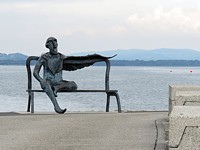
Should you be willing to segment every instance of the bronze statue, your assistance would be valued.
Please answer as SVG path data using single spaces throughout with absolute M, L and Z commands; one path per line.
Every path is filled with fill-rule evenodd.
M 45 46 L 50 50 L 46 53 L 41 55 L 35 66 L 33 74 L 36 79 L 40 82 L 41 87 L 46 93 L 52 102 L 54 106 L 54 110 L 58 113 L 61 113 L 59 114 L 65 113 L 66 109 L 61 109 L 56 99 L 57 95 L 57 92 L 62 91 L 73 91 L 77 90 L 77 86 L 75 82 L 73 81 L 69 81 L 63 80 L 62 75 L 62 70 L 71 71 L 72 71 L 86 67 L 91 65 L 95 63 L 96 62 L 111 58 L 112 57 L 104 57 L 100 55 L 95 54 L 86 56 L 69 56 L 67 57 L 60 53 L 59 53 L 57 49 L 58 47 L 57 39 L 53 37 L 49 37 L 46 42 Z M 41 69 L 42 66 L 43 68 L 43 77 L 44 78 L 40 77 L 39 73 Z

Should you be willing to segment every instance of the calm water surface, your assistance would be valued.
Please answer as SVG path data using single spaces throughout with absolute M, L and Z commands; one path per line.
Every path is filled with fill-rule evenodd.
M 168 84 L 185 84 L 200 85 L 200 68 L 194 67 L 117 67 L 113 66 L 111 69 L 110 80 L 110 89 L 115 89 L 119 90 L 122 108 L 124 110 L 168 110 Z M 25 66 L 0 66 L 0 112 L 14 111 L 18 111 L 22 112 L 26 111 L 28 94 L 26 93 L 27 85 L 27 75 Z M 105 111 L 106 93 L 68 93 L 62 94 L 58 93 L 58 101 L 61 107 L 64 108 L 66 107 L 69 111 Z M 64 72 L 64 79 L 69 80 L 75 81 L 80 89 L 104 89 L 104 77 L 105 67 L 94 67 L 96 66 L 72 72 Z M 35 111 L 53 111 L 53 106 L 51 102 L 48 98 L 45 93 L 35 93 Z M 111 112 L 117 109 L 116 101 L 114 97 L 111 100 Z M 35 79 L 33 85 L 34 89 L 40 88 L 39 84 Z

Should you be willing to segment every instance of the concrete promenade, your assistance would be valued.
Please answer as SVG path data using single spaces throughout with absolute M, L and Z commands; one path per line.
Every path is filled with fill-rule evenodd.
M 55 113 L 26 114 L 20 113 L 0 113 L 0 150 L 165 150 L 166 146 L 165 135 L 163 124 L 163 121 L 168 118 L 168 112 L 142 112 L 120 113 L 110 112 L 112 113 L 94 112 L 82 112 L 78 113 L 72 112 L 68 112 L 63 115 L 59 115 Z

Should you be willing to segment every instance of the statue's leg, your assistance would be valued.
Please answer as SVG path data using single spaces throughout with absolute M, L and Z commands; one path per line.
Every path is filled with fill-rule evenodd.
M 61 109 L 57 102 L 56 97 L 55 99 L 54 93 L 52 89 L 50 84 L 48 82 L 47 87 L 46 85 L 44 89 L 43 89 L 46 93 L 52 102 L 54 106 L 54 110 L 58 113 L 62 114 L 65 113 L 66 109 L 65 107 L 65 109 Z
M 77 90 L 77 86 L 75 82 L 73 81 L 64 81 L 64 80 L 60 82 L 59 85 L 54 86 L 54 94 L 57 95 L 56 93 L 59 91 L 63 91 L 61 90 L 66 91 L 73 91 Z

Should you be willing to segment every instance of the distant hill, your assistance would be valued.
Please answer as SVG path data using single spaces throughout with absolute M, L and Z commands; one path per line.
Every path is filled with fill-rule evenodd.
M 7 54 L 0 53 L 0 60 L 26 60 L 27 56 L 23 54 L 19 53 L 15 53 Z
M 95 51 L 91 52 L 86 52 L 70 54 L 71 55 L 76 55 L 74 56 L 93 54 L 95 53 L 107 56 L 111 56 L 117 54 L 117 56 L 111 60 L 143 60 L 147 61 L 152 60 L 200 60 L 200 51 L 189 49 L 177 49 L 163 48 L 161 49 L 150 50 L 138 49 L 120 50 L 112 50 L 99 52 Z M 14 53 L 8 54 L 0 53 L 0 60 L 26 60 L 27 56 L 21 53 Z
M 25 61 L 27 57 L 26 55 L 19 53 L 14 53 L 8 54 L 0 53 L 0 65 L 25 65 Z
M 99 54 L 106 56 L 112 56 L 116 54 L 117 54 L 117 56 L 111 59 L 111 61 L 112 65 L 117 66 L 200 66 L 200 51 L 198 51 L 190 49 L 173 49 L 161 48 L 163 49 L 147 50 L 142 49 L 122 50 L 113 50 L 101 52 L 88 52 L 69 54 L 71 55 L 78 56 L 92 54 L 96 53 Z M 28 56 L 24 55 L 25 54 L 18 53 L 6 54 L 0 53 L 0 65 L 25 65 L 25 61 Z M 98 63 L 94 65 L 104 65 L 103 63 L 98 64 Z
M 71 55 L 84 55 L 91 54 L 95 53 L 107 56 L 111 56 L 116 54 L 118 55 L 114 58 L 112 59 L 117 60 L 137 60 L 135 59 L 148 61 L 151 60 L 200 60 L 200 51 L 198 51 L 190 49 L 175 49 L 163 48 L 161 49 L 149 50 L 139 49 L 121 50 L 113 50 L 98 52 L 93 51 L 93 52 L 75 53 Z

